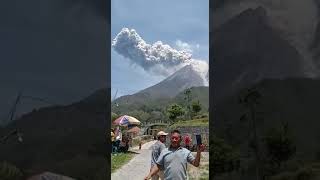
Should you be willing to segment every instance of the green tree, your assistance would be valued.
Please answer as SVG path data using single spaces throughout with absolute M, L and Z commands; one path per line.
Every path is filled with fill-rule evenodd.
M 220 174 L 231 172 L 240 168 L 240 162 L 239 153 L 236 152 L 233 147 L 227 144 L 226 144 L 224 140 L 219 138 L 214 135 L 210 135 L 210 160 L 209 162 L 211 167 L 214 169 L 210 170 L 210 176 L 214 177 Z
M 148 121 L 151 117 L 152 116 L 148 113 L 143 111 L 140 111 L 140 120 L 144 122 Z
M 194 115 L 198 115 L 196 114 L 200 112 L 202 108 L 200 103 L 199 100 L 197 101 L 192 103 L 192 111 Z
M 150 114 L 141 110 L 134 110 L 130 112 L 128 112 L 128 115 L 132 116 L 136 118 L 142 122 L 145 122 L 150 119 Z
M 113 121 L 119 117 L 119 115 L 113 112 L 112 111 L 111 116 L 112 121 Z
M 178 117 L 184 114 L 184 111 L 182 107 L 177 104 L 172 104 L 167 110 L 169 117 L 170 120 L 173 121 Z
M 280 169 L 282 163 L 288 161 L 296 152 L 296 147 L 292 139 L 289 134 L 288 129 L 288 123 L 286 122 L 279 128 L 278 129 L 274 128 L 269 131 L 266 137 L 264 137 L 264 140 L 266 148 L 266 158 L 268 163 L 269 171 L 274 172 Z

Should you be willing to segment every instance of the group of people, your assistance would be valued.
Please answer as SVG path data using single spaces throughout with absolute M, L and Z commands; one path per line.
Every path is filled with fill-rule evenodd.
M 187 179 L 187 163 L 189 163 L 196 167 L 198 167 L 200 163 L 201 152 L 203 152 L 205 148 L 204 144 L 197 145 L 197 152 L 195 157 L 188 148 L 190 148 L 191 139 L 188 135 L 184 137 L 185 143 L 186 148 L 182 147 L 181 144 L 183 138 L 179 130 L 173 130 L 170 134 L 170 143 L 169 147 L 166 147 L 165 144 L 168 133 L 161 131 L 156 134 L 158 139 L 155 144 L 152 145 L 151 166 L 149 174 L 145 178 L 145 180 L 148 180 L 152 178 L 152 180 L 164 179 L 167 180 L 183 180 Z
M 130 145 L 131 147 L 132 141 L 131 135 L 130 137 L 129 134 L 125 135 L 122 135 L 121 131 L 119 129 L 116 133 L 114 129 L 111 129 L 111 135 L 112 149 L 112 153 L 119 152 L 124 152 L 128 151 Z

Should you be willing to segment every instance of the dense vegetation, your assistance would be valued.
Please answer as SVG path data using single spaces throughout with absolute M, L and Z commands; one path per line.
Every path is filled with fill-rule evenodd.
M 210 159 L 217 159 L 212 166 L 218 169 L 211 175 L 219 176 L 217 179 L 247 179 L 260 177 L 259 179 L 267 178 L 270 179 L 300 179 L 299 177 L 306 179 L 311 179 L 319 176 L 319 171 L 317 165 L 320 159 L 318 159 L 319 149 L 318 141 L 320 124 L 318 118 L 320 115 L 318 110 L 320 95 L 320 80 L 291 78 L 284 80 L 265 80 L 255 85 L 250 91 L 244 89 L 233 95 L 228 97 L 215 106 L 213 133 L 210 133 L 210 145 L 216 144 L 216 148 L 211 149 Z M 232 165 L 230 170 L 230 160 L 237 159 L 240 164 Z M 243 103 L 242 97 L 247 97 L 251 92 L 251 99 L 247 99 L 247 103 Z M 222 151 L 219 149 L 226 149 Z
M 119 116 L 124 114 L 133 116 L 143 122 L 147 122 L 164 121 L 168 122 L 177 120 L 187 118 L 187 117 L 181 115 L 187 115 L 188 109 L 188 104 L 185 98 L 186 98 L 185 91 L 183 91 L 173 98 L 160 98 L 162 99 L 155 98 L 145 95 L 137 94 L 118 98 L 118 99 L 112 102 L 112 120 Z M 190 104 L 192 116 L 195 116 L 203 113 L 207 114 L 209 105 L 209 87 L 194 87 L 190 89 L 191 95 Z M 172 109 L 173 105 L 175 107 Z

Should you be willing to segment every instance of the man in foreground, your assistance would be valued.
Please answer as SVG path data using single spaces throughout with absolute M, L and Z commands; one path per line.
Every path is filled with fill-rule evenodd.
M 175 130 L 171 132 L 171 138 L 170 136 L 171 143 L 170 147 L 163 150 L 160 155 L 156 162 L 156 165 L 152 167 L 151 171 L 150 172 L 145 178 L 145 180 L 149 180 L 152 176 L 158 173 L 160 169 L 164 169 L 164 179 L 167 180 L 183 180 L 187 179 L 187 162 L 191 164 L 196 167 L 198 167 L 200 163 L 201 152 L 203 152 L 205 148 L 203 144 L 199 145 L 197 151 L 196 157 L 193 156 L 191 152 L 185 148 L 181 147 L 180 143 L 182 142 L 181 134 L 179 130 Z
M 151 150 L 152 148 L 151 166 L 150 171 L 152 170 L 153 166 L 157 166 L 156 163 L 156 162 L 162 151 L 162 150 L 166 148 L 165 146 L 166 138 L 166 137 L 168 133 L 163 132 L 165 131 L 161 131 L 157 133 L 157 135 L 158 141 L 154 144 L 152 145 Z M 160 167 L 160 171 L 154 175 L 152 176 L 152 180 L 159 180 L 159 177 L 162 180 L 164 179 L 164 173 L 162 169 Z

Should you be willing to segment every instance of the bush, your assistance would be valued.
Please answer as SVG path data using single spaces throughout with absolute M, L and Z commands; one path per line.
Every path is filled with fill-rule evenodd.
M 282 173 L 278 175 L 271 178 L 271 180 L 293 180 L 294 178 L 294 173 L 290 172 L 285 172 L 283 173 Z
M 210 170 L 210 174 L 213 176 L 220 174 L 231 172 L 235 170 L 239 169 L 240 164 L 240 160 L 239 153 L 233 149 L 233 147 L 225 142 L 224 140 L 217 137 L 213 135 L 211 135 L 210 140 L 210 162 L 209 160 L 210 166 L 214 169 Z
M 308 167 L 303 167 L 305 168 L 301 168 L 297 171 L 285 172 L 283 172 L 277 175 L 272 177 L 271 180 L 311 180 L 314 175 L 312 168 Z
M 18 168 L 11 164 L 6 162 L 2 162 L 1 164 L 0 162 L 0 179 L 3 180 L 22 180 L 23 175 L 21 171 Z
M 308 180 L 312 178 L 313 174 L 313 172 L 311 168 L 303 168 L 299 170 L 296 175 L 296 180 Z

